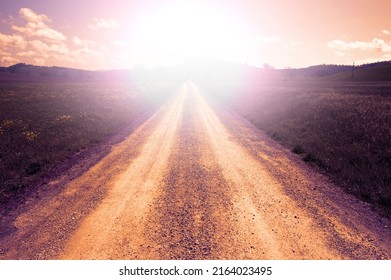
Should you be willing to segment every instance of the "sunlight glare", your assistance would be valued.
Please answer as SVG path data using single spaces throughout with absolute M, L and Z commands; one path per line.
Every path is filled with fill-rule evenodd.
M 243 59 L 243 47 L 245 30 L 240 30 L 240 25 L 238 20 L 220 11 L 212 9 L 211 6 L 203 6 L 199 4 L 194 4 L 190 5 L 187 3 L 174 5 L 140 15 L 138 30 L 137 34 L 139 46 L 144 54 L 148 64 L 174 65 L 192 58 L 203 57 L 217 58 L 232 61 L 239 61 Z

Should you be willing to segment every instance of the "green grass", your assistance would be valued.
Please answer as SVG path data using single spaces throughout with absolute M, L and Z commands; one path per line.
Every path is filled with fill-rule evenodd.
M 39 84 L 35 83 L 25 84 L 0 84 L 0 203 L 4 202 L 14 195 L 30 185 L 41 176 L 47 173 L 58 163 L 78 152 L 100 143 L 105 139 L 128 125 L 146 111 L 155 109 L 165 100 L 166 96 L 162 86 L 140 86 L 136 87 L 129 84 L 99 83 L 49 84 Z
M 391 83 L 357 83 L 335 82 L 284 82 L 275 83 L 254 83 L 245 87 L 236 87 L 236 94 L 222 86 L 219 92 L 218 86 L 211 87 L 211 92 L 224 99 L 227 105 L 246 118 L 277 141 L 287 147 L 309 164 L 318 166 L 347 191 L 354 194 L 361 199 L 379 206 L 389 214 L 391 213 Z M 223 92 L 231 92 L 224 96 Z

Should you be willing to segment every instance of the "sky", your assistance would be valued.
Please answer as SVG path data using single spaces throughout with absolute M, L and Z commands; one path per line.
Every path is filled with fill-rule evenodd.
M 293 0 L 289 1 L 277 0 L 210 0 L 206 1 L 152 0 L 59 0 L 55 1 L 39 0 L 0 0 L 0 66 L 7 66 L 22 62 L 36 65 L 69 67 L 93 70 L 120 69 L 177 65 L 193 58 L 201 57 L 214 58 L 261 67 L 266 63 L 277 68 L 291 67 L 295 68 L 321 64 L 360 64 L 380 61 L 391 60 L 391 0 Z

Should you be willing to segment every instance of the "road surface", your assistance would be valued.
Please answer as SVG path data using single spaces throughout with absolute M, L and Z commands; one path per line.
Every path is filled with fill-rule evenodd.
M 323 176 L 304 164 L 300 159 L 271 140 L 244 120 L 206 98 L 204 92 L 190 81 L 180 87 L 175 97 L 122 142 L 112 147 L 111 152 L 80 175 L 74 176 L 83 166 L 75 166 L 57 179 L 47 183 L 41 192 L 29 199 L 20 207 L 3 219 L 0 235 L 0 259 L 391 259 L 391 236 L 390 221 L 372 212 L 370 206 L 343 192 Z

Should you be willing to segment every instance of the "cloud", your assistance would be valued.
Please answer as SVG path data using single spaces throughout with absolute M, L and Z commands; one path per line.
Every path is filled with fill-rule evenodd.
M 84 44 L 83 40 L 82 40 L 78 37 L 76 35 L 73 39 L 73 43 L 77 46 L 84 46 Z
M 49 18 L 45 15 L 43 14 L 39 15 L 35 13 L 35 12 L 28 8 L 21 8 L 19 12 L 19 15 L 25 20 L 29 22 L 50 22 Z
M 9 25 L 7 29 L 11 30 L 10 34 L 4 34 L 0 32 L 0 65 L 4 65 L 8 66 L 20 62 L 30 63 L 38 65 L 57 65 L 75 67 L 84 67 L 87 69 L 94 69 L 100 65 L 103 67 L 109 63 L 118 63 L 114 56 L 109 49 L 95 41 L 82 38 L 75 35 L 70 40 L 61 32 L 56 28 L 49 17 L 43 14 L 39 14 L 28 8 L 21 8 L 19 11 L 19 22 L 22 20 L 19 24 L 17 20 L 11 20 L 2 23 Z M 99 19 L 95 18 L 93 23 L 90 28 L 116 28 L 120 25 L 113 19 L 108 18 L 104 19 Z
M 45 22 L 50 22 L 50 19 L 45 15 L 39 15 L 34 12 L 30 9 L 26 8 L 21 8 L 19 14 L 23 19 L 27 21 L 27 23 L 24 27 L 13 25 L 12 29 L 18 32 L 26 37 L 34 37 L 39 38 L 43 40 L 47 40 L 56 42 L 61 41 L 66 41 L 66 36 L 60 32 L 48 26 Z
M 45 15 L 36 13 L 32 10 L 28 8 L 21 8 L 19 11 L 19 16 L 26 22 L 22 26 L 10 24 L 14 34 L 4 34 L 0 33 L 0 39 L 1 63 L 7 65 L 21 61 L 42 65 L 67 61 L 70 51 L 66 42 L 67 38 L 64 34 L 50 26 L 51 20 Z
M 88 28 L 93 29 L 114 29 L 119 27 L 120 25 L 115 19 L 111 18 L 103 18 L 97 19 L 99 18 L 94 18 L 93 21 L 93 23 L 88 25 Z
M 0 57 L 10 56 L 11 54 L 8 52 L 4 51 L 0 49 Z
M 8 35 L 0 33 L 0 47 L 6 48 L 10 47 L 19 49 L 23 49 L 26 47 L 27 43 L 23 37 L 19 35 L 11 34 L 13 35 Z
M 364 51 L 373 50 L 384 52 L 390 52 L 391 50 L 391 42 L 388 43 L 381 39 L 375 38 L 371 41 L 355 41 L 349 42 L 342 40 L 334 40 L 328 43 L 327 44 L 328 47 L 332 49 L 344 51 L 351 50 L 360 50 Z
M 388 53 L 390 52 L 391 54 L 391 42 L 382 46 L 382 51 Z
M 383 31 L 382 29 L 382 33 L 386 35 L 391 35 L 391 32 L 388 30 L 384 29 Z
M 14 64 L 18 62 L 18 60 L 11 56 L 2 56 L 0 59 L 0 63 L 4 64 L 5 65 L 10 65 Z
M 41 58 L 34 58 L 33 60 L 35 65 L 43 65 L 41 66 L 45 65 L 45 59 Z
M 8 66 L 14 64 L 18 62 L 11 54 L 11 53 L 4 51 L 0 49 L 0 63 Z
M 29 42 L 29 44 L 38 54 L 46 56 L 52 54 L 50 53 L 55 53 L 65 55 L 69 53 L 69 52 L 68 48 L 66 44 L 47 44 L 39 40 L 34 40 Z
M 31 50 L 23 52 L 21 52 L 17 53 L 17 56 L 24 57 L 31 57 L 36 56 L 36 52 L 35 52 Z
M 72 41 L 73 42 L 75 46 L 82 47 L 93 47 L 97 45 L 98 44 L 94 41 L 90 40 L 83 40 L 76 36 L 75 36 Z
M 82 48 L 77 50 L 72 53 L 73 55 L 80 56 L 80 55 L 84 57 L 95 58 L 104 56 L 103 55 L 103 53 L 97 50 L 92 49 L 85 47 L 87 48 Z
M 91 61 L 98 62 L 107 62 L 107 57 L 102 51 L 95 49 L 94 49 L 87 47 L 83 47 L 78 49 L 77 49 L 70 52 L 70 53 L 66 58 L 69 62 L 78 64 L 80 66 L 78 67 L 83 66 L 87 68 L 91 67 Z
M 43 38 L 50 40 L 57 41 L 65 41 L 66 39 L 65 35 L 64 35 L 60 32 L 50 28 L 43 28 L 45 29 L 40 29 L 36 31 L 35 35 L 38 37 Z

